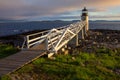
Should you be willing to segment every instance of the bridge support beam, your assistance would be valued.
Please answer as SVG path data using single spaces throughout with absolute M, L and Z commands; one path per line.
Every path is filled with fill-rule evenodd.
M 49 53 L 48 56 L 48 58 L 52 57 L 55 53 Z
M 82 29 L 81 34 L 81 38 L 84 39 L 84 29 Z
M 78 46 L 79 45 L 79 41 L 78 34 L 76 36 L 76 46 Z

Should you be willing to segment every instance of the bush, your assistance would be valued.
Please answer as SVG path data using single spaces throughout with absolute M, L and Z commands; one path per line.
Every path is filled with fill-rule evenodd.
M 18 49 L 13 47 L 14 46 L 9 45 L 5 45 L 1 44 L 0 47 L 0 59 L 6 57 L 15 53 L 19 51 Z
M 3 75 L 5 76 L 0 77 L 0 80 L 11 80 L 11 78 L 7 75 Z

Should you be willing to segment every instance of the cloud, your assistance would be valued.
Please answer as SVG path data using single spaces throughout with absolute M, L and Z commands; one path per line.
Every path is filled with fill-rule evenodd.
M 115 7 L 120 5 L 120 0 L 115 0 L 117 1 L 111 0 L 0 0 L 0 19 L 15 19 L 13 20 L 22 19 L 31 19 L 37 17 L 42 17 L 58 15 L 59 16 L 65 14 L 63 13 L 67 13 L 77 11 L 82 9 L 84 5 L 88 7 L 90 12 L 107 11 L 107 9 L 111 7 Z

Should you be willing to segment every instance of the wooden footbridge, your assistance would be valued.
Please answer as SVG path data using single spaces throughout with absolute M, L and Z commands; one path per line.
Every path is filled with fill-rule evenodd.
M 10 56 L 0 60 L 0 76 L 6 74 L 10 73 L 20 68 L 26 64 L 45 54 L 49 55 L 47 56 L 49 57 L 57 53 L 58 49 L 59 50 L 68 44 L 68 42 L 72 40 L 75 36 L 76 40 L 76 47 L 78 44 L 78 36 L 81 36 L 83 40 L 84 38 L 84 36 L 88 30 L 88 13 L 86 8 L 85 7 L 82 11 L 81 21 L 77 22 L 74 23 L 69 25 L 57 28 L 54 28 L 50 30 L 45 31 L 32 34 L 25 36 L 23 44 L 21 50 L 22 48 L 22 51 Z M 81 33 L 81 35 L 78 34 Z

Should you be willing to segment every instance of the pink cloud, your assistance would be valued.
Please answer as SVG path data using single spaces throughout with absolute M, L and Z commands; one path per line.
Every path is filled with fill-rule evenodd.
M 88 7 L 90 11 L 94 12 L 99 11 L 106 11 L 108 8 L 113 7 L 120 6 L 120 0 L 0 0 L 0 18 L 5 18 L 20 19 L 24 18 L 24 19 L 36 17 L 48 16 L 52 15 L 52 16 L 56 14 L 61 14 L 67 12 L 78 10 L 80 10 L 85 6 L 87 6 Z

